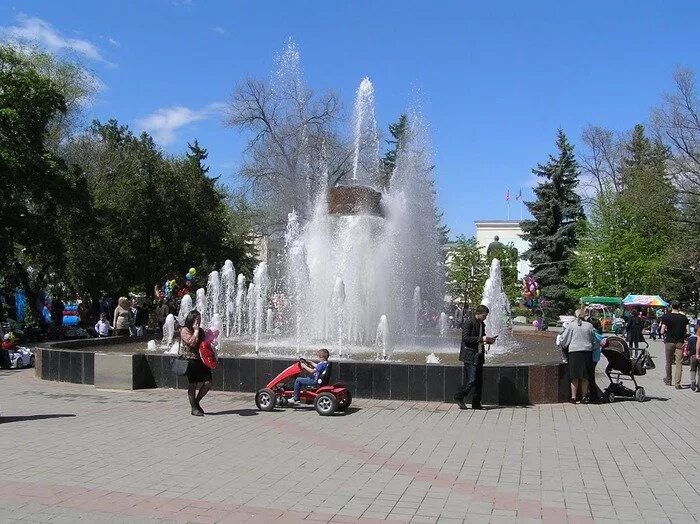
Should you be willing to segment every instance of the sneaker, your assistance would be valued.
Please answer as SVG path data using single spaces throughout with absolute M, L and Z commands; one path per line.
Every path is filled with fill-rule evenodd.
M 680 390 L 684 388 L 679 384 L 680 385 L 676 385 L 675 388 L 675 389 Z
M 203 414 L 205 413 L 202 407 L 201 406 L 199 401 L 195 401 L 196 408 Z
M 692 391 L 694 392 L 698 390 L 698 388 L 696 384 L 695 383 L 691 383 L 691 387 L 690 385 Z
M 300 401 L 298 399 L 294 399 L 293 397 L 287 400 L 288 404 L 292 405 L 293 404 L 298 404 Z
M 471 410 L 484 410 L 485 408 L 480 404 L 472 404 Z
M 583 404 L 587 404 L 591 403 L 590 397 L 588 396 L 584 396 L 581 402 Z
M 668 386 L 672 385 L 670 379 L 666 378 L 665 379 L 664 377 L 663 382 L 665 385 L 670 385 Z
M 204 416 L 204 414 L 201 410 L 194 408 L 192 408 L 191 413 L 191 415 L 196 416 Z
M 467 407 L 462 396 L 456 395 L 453 397 L 455 402 L 456 402 L 460 409 L 467 409 Z

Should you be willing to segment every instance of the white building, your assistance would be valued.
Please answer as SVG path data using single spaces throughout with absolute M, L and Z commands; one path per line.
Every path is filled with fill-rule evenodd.
M 475 221 L 475 225 L 476 233 L 475 237 L 480 247 L 485 253 L 488 246 L 498 236 L 500 242 L 506 245 L 512 243 L 521 255 L 529 249 L 529 243 L 522 238 L 523 232 L 520 226 L 520 220 L 485 220 L 483 221 Z M 518 278 L 521 279 L 531 271 L 531 266 L 529 262 L 525 260 L 519 260 L 517 265 L 518 273 Z

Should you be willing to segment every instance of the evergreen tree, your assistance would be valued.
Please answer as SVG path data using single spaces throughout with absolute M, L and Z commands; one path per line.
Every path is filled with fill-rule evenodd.
M 579 169 L 572 147 L 561 128 L 557 135 L 558 157 L 551 156 L 545 165 L 540 164 L 533 170 L 534 174 L 543 179 L 534 190 L 536 201 L 525 203 L 534 218 L 520 223 L 524 233 L 523 238 L 530 243 L 530 249 L 522 255 L 534 266 L 533 275 L 542 287 L 542 294 L 547 304 L 547 313 L 556 314 L 567 311 L 573 306 L 573 302 L 567 294 L 565 279 L 571 266 L 577 241 L 577 233 L 580 222 L 584 217 L 581 200 L 576 191 L 579 181 Z
M 379 177 L 378 181 L 380 189 L 388 189 L 396 164 L 397 152 L 401 146 L 405 133 L 408 127 L 408 119 L 406 114 L 402 114 L 396 122 L 389 125 L 389 129 L 392 139 L 385 141 L 390 147 L 380 162 Z

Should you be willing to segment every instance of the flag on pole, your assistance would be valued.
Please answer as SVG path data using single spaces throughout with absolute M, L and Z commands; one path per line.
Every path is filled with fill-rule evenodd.
M 510 200 L 510 193 L 509 189 L 507 189 L 505 198 L 508 203 Z
M 521 187 L 518 193 L 515 198 L 516 201 L 521 199 L 522 197 L 522 189 Z

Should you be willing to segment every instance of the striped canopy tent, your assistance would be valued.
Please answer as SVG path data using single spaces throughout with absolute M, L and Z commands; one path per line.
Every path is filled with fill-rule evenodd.
M 669 304 L 658 295 L 637 295 L 629 294 L 621 301 L 624 306 L 655 307 L 667 307 Z

